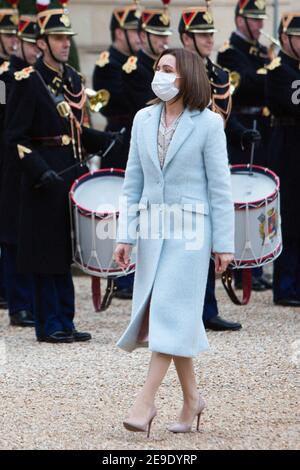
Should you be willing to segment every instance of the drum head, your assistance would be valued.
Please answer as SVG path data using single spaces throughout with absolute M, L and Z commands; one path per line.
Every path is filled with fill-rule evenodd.
M 232 181 L 233 199 L 235 203 L 249 203 L 261 200 L 267 199 L 273 193 L 276 188 L 276 182 L 267 174 L 258 173 L 254 172 L 253 175 L 249 175 L 249 171 L 243 172 L 242 170 L 231 174 Z
M 76 205 L 77 205 L 82 209 L 95 213 L 115 213 L 119 211 L 119 199 L 121 195 L 124 179 L 122 173 L 120 176 L 110 175 L 104 175 L 100 173 L 94 173 L 93 175 L 80 183 L 75 189 L 73 195 L 73 199 Z

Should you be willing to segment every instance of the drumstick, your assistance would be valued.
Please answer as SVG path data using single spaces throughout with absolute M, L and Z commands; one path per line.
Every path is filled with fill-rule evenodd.
M 255 142 L 253 142 L 251 147 L 251 151 L 250 166 L 249 176 L 253 176 L 253 170 L 254 156 L 255 146 Z M 254 132 L 256 129 L 257 131 L 257 120 L 254 120 L 253 127 Z
M 71 170 L 77 167 L 78 166 L 82 166 L 86 164 L 90 159 L 96 156 L 98 156 L 101 158 L 105 158 L 107 155 L 109 153 L 116 143 L 120 135 L 122 135 L 125 133 L 126 129 L 127 128 L 123 127 L 120 132 L 116 135 L 107 148 L 103 154 L 101 149 L 98 153 L 89 155 L 89 156 L 80 162 L 78 162 L 75 164 L 58 173 L 58 176 L 61 176 Z
M 96 156 L 98 156 L 101 158 L 105 158 L 112 148 L 113 148 L 117 141 L 120 135 L 122 135 L 125 133 L 126 129 L 127 128 L 123 127 L 120 132 L 116 135 L 107 148 L 103 154 L 102 150 L 95 154 L 92 154 L 83 160 L 73 165 L 58 173 L 56 175 L 61 176 L 66 173 L 76 168 L 76 167 L 85 165 L 88 161 Z M 35 185 L 35 189 L 39 189 L 44 185 L 40 183 L 40 184 Z

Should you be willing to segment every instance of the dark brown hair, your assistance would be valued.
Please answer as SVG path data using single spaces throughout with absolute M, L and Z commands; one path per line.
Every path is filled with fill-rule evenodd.
M 209 104 L 211 99 L 211 87 L 203 61 L 197 53 L 181 48 L 175 48 L 171 49 L 168 49 L 162 52 L 155 65 L 155 70 L 161 58 L 166 55 L 173 55 L 176 60 L 176 68 L 178 73 L 181 78 L 180 83 L 180 92 L 173 101 L 177 101 L 182 97 L 184 106 L 185 107 L 191 110 L 199 110 L 203 111 Z M 157 97 L 148 104 L 157 104 L 162 101 Z

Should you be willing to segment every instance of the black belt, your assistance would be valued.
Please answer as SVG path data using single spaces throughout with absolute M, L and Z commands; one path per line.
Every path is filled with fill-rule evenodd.
M 44 137 L 36 137 L 32 138 L 32 140 L 33 144 L 37 144 L 41 146 L 50 147 L 58 147 L 67 146 L 71 144 L 72 143 L 72 139 L 69 135 L 65 134 L 65 135 L 54 136 Z
M 296 126 L 300 126 L 300 119 L 295 118 L 291 117 L 286 117 L 282 116 L 284 117 L 273 117 L 272 120 L 272 125 L 273 127 L 282 126 L 292 126 L 290 127 Z

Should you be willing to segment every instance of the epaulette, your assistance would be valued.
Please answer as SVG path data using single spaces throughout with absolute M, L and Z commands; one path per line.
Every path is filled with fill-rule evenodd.
M 86 77 L 80 72 L 75 68 L 69 64 L 66 64 L 68 68 L 69 68 L 78 75 L 79 75 L 81 79 L 85 84 L 86 80 Z
M 226 41 L 223 45 L 219 50 L 220 53 L 222 53 L 229 49 L 232 49 L 232 46 L 231 46 L 229 41 Z
M 277 57 L 273 59 L 271 63 L 266 66 L 266 69 L 271 71 L 277 68 L 281 65 L 281 57 Z
M 135 56 L 130 56 L 126 62 L 122 67 L 122 70 L 129 74 L 136 70 L 137 68 L 137 64 L 138 58 Z
M 0 75 L 1 75 L 6 72 L 10 70 L 9 69 L 10 63 L 7 61 L 5 61 L 5 63 L 4 61 L 0 67 Z
M 71 65 L 70 64 L 66 64 L 67 67 L 71 69 L 71 70 L 75 72 L 82 77 L 84 76 L 75 68 Z
M 20 81 L 24 79 L 25 79 L 29 78 L 31 74 L 35 71 L 33 67 L 31 66 L 25 68 L 20 71 L 14 73 L 15 80 Z
M 102 68 L 109 63 L 110 59 L 110 52 L 108 51 L 103 51 L 100 55 L 97 61 L 96 60 L 96 65 Z

